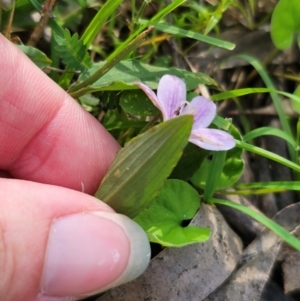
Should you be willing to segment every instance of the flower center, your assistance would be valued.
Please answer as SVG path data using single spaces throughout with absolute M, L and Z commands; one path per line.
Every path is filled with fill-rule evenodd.
M 180 105 L 174 112 L 174 116 L 178 116 L 183 114 L 187 114 L 194 115 L 194 117 L 197 113 L 197 109 L 191 105 L 188 101 L 183 101 Z
M 187 101 L 183 101 L 178 108 L 174 111 L 174 115 L 177 116 L 181 115 L 182 114 L 184 109 L 188 106 L 189 106 L 189 102 Z

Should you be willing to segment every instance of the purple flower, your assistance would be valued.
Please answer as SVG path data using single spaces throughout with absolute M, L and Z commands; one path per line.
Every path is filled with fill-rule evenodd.
M 190 114 L 194 115 L 194 122 L 189 139 L 190 142 L 204 149 L 217 151 L 224 150 L 229 150 L 235 146 L 235 140 L 231 135 L 221 130 L 207 128 L 216 116 L 216 105 L 210 100 L 204 97 L 200 96 L 195 97 L 189 102 L 186 101 L 186 85 L 180 78 L 170 75 L 164 75 L 159 82 L 157 92 L 157 96 L 147 85 L 140 83 L 136 83 L 147 95 L 155 106 L 161 111 L 164 121 L 171 119 L 184 114 Z

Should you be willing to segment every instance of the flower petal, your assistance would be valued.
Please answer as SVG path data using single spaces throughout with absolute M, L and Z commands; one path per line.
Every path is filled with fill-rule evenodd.
M 160 80 L 158 85 L 157 96 L 159 104 L 162 109 L 162 113 L 165 121 L 172 118 L 177 116 L 176 112 L 177 112 L 182 102 L 186 100 L 186 86 L 184 82 L 179 78 L 175 76 L 169 75 L 164 75 Z
M 217 151 L 224 150 L 228 150 L 234 147 L 235 145 L 235 141 L 233 137 L 229 134 L 221 130 L 213 129 L 201 128 L 203 129 L 192 130 L 192 132 L 189 138 L 189 141 L 194 144 L 204 149 Z
M 156 107 L 161 111 L 164 109 L 160 106 L 157 96 L 151 88 L 144 84 L 139 82 L 136 82 L 135 85 L 139 86 L 145 93 Z
M 193 130 L 204 128 L 208 127 L 216 116 L 216 106 L 214 102 L 206 98 L 201 96 L 196 96 L 198 97 L 193 98 L 186 109 L 189 111 L 193 110 L 195 115 L 194 119 Z M 183 115 L 185 110 L 184 109 L 182 113 Z

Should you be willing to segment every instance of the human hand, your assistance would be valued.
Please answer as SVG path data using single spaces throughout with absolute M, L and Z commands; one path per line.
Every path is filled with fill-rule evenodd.
M 113 159 L 119 146 L 106 130 L 91 115 L 86 112 L 64 91 L 35 66 L 31 61 L 0 34 L 0 168 L 1 172 L 0 187 L 0 301 L 47 301 L 76 300 L 128 281 L 140 275 L 145 269 L 149 261 L 150 251 L 146 236 L 139 226 L 127 217 L 117 214 L 108 206 L 90 195 L 94 194 Z

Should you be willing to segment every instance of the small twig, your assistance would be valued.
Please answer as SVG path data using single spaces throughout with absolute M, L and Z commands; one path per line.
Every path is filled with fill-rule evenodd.
M 40 20 L 36 26 L 27 44 L 27 46 L 35 46 L 39 40 L 42 35 L 44 30 L 48 23 L 49 19 L 53 17 L 52 10 L 53 10 L 56 3 L 56 0 L 46 0 L 42 7 L 41 16 Z
M 15 1 L 13 1 L 13 4 L 12 9 L 10 13 L 8 22 L 7 27 L 5 31 L 4 36 L 9 39 L 10 38 L 10 34 L 13 20 L 15 8 Z

